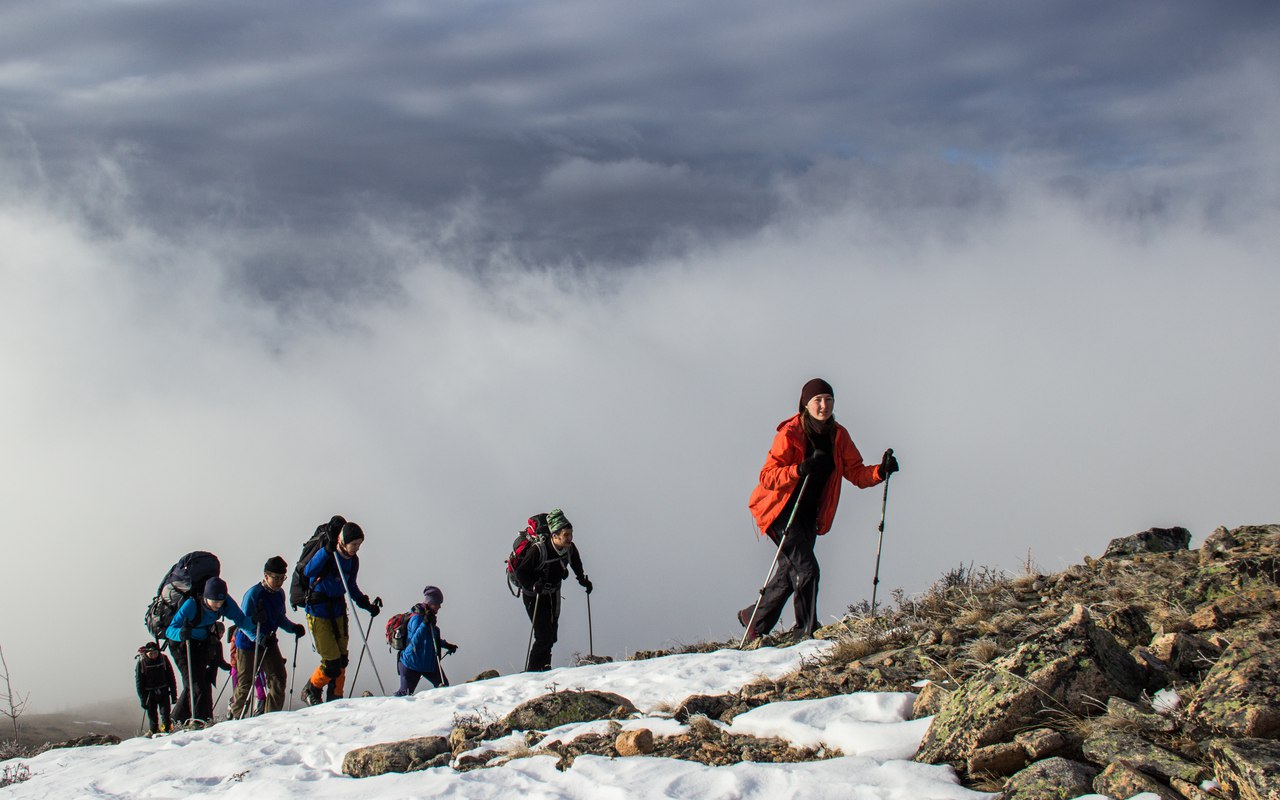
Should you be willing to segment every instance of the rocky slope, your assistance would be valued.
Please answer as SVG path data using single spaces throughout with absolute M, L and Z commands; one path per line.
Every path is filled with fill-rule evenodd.
M 873 617 L 860 608 L 817 634 L 836 642 L 829 654 L 781 679 L 752 684 L 730 695 L 690 697 L 671 711 L 676 719 L 689 722 L 688 732 L 674 737 L 645 736 L 648 730 L 586 736 L 551 748 L 565 767 L 581 752 L 612 756 L 653 754 L 719 764 L 744 760 L 791 761 L 827 758 L 839 753 L 796 749 L 784 742 L 731 735 L 714 723 L 767 703 L 866 691 L 917 691 L 916 716 L 934 716 L 916 760 L 952 764 L 971 787 L 1001 792 L 1005 800 L 1069 798 L 1092 792 L 1120 798 L 1146 791 L 1168 800 L 1280 800 L 1280 620 L 1280 525 L 1215 530 L 1197 551 L 1188 549 L 1190 534 L 1184 529 L 1155 529 L 1113 541 L 1103 556 L 1052 575 L 1018 575 L 960 569 L 943 577 L 922 598 L 897 598 L 895 606 Z M 627 699 L 613 696 L 582 698 L 563 692 L 536 700 L 501 721 L 461 720 L 448 740 L 404 743 L 413 753 L 355 751 L 348 757 L 351 775 L 449 765 L 461 769 L 487 768 L 538 751 L 539 732 L 571 720 L 619 718 L 631 712 Z M 487 751 L 484 744 L 516 730 L 531 730 L 524 753 Z M 691 649 L 716 649 L 730 643 L 708 643 Z M 787 644 L 783 636 L 756 644 Z

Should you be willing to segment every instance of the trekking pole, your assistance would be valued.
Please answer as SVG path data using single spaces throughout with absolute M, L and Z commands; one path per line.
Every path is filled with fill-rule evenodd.
M 586 595 L 588 618 L 589 646 L 589 656 L 594 660 L 593 637 L 593 632 L 591 608 L 591 596 L 589 592 Z
M 446 686 L 450 685 L 446 674 L 443 669 L 442 662 L 444 656 L 441 652 L 438 636 L 433 628 L 432 635 L 434 648 L 437 656 L 437 668 L 441 677 L 441 685 Z
M 289 703 L 288 710 L 292 711 L 293 692 L 296 686 L 298 639 L 299 637 L 295 635 L 295 645 L 293 653 L 291 676 L 291 681 L 289 693 Z
M 531 625 L 526 655 L 526 662 L 525 671 L 529 671 L 529 666 L 536 622 L 538 615 L 538 610 L 542 594 L 538 593 L 535 597 L 535 604 L 533 614 L 531 618 Z
M 359 673 L 367 647 L 367 637 L 365 637 L 365 644 L 362 648 L 357 662 L 357 666 L 353 674 L 351 685 L 351 695 L 354 695 L 354 691 L 355 685 L 358 680 Z M 362 636 L 364 636 L 364 629 L 361 628 L 357 618 L 357 628 L 361 630 Z M 372 618 L 371 616 L 369 627 L 371 632 L 372 622 Z M 371 661 L 372 664 L 372 656 Z
M 335 548 L 333 555 L 334 562 L 347 595 L 351 595 L 349 585 L 337 559 L 337 553 Z M 381 679 L 375 661 L 371 655 L 370 660 L 382 694 L 386 694 L 385 687 Z M 361 627 L 357 617 L 357 629 L 361 632 L 363 640 L 363 646 L 360 658 L 363 659 L 364 652 L 368 649 L 368 637 L 364 629 Z M 374 616 L 370 613 L 369 627 L 371 631 Z M 359 667 L 359 661 L 357 667 L 357 674 Z M 353 680 L 353 690 L 354 688 L 354 678 Z
M 772 578 L 784 544 L 788 535 L 808 483 L 809 475 L 805 475 L 802 481 L 785 528 L 764 584 L 759 591 L 759 596 L 748 621 L 739 648 L 745 647 L 747 638 L 750 632 L 766 589 Z
M 187 690 L 189 698 L 189 705 L 190 715 L 189 722 L 194 722 L 196 718 L 194 704 L 195 684 L 194 686 L 191 652 L 190 638 L 185 639 L 185 645 L 187 665 L 187 677 L 188 683 Z
M 871 606 L 871 613 L 874 618 L 876 607 L 876 599 L 879 580 L 878 575 L 881 557 L 885 520 L 885 515 L 887 507 L 887 495 L 891 474 L 885 478 L 882 505 L 882 512 L 878 530 L 879 530 L 879 536 L 873 580 L 873 592 Z M 891 456 L 893 452 L 891 448 L 887 451 L 886 456 Z

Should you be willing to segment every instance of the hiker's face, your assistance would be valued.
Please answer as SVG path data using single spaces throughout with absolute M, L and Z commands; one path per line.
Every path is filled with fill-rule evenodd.
M 151 660 L 157 660 L 160 654 L 158 650 L 150 649 L 145 651 L 146 657 Z
M 277 591 L 281 590 L 286 576 L 282 573 L 276 573 L 264 572 L 263 587 L 271 591 Z
M 834 408 L 834 396 L 826 393 L 813 396 L 806 405 L 806 409 L 810 417 L 819 422 L 824 422 L 832 416 Z
M 205 602 L 209 609 L 215 611 L 221 610 L 225 603 L 225 600 L 213 600 L 206 597 Z
M 573 533 L 572 528 L 565 528 L 558 531 L 552 535 L 551 540 L 554 546 L 559 549 L 563 549 L 573 542 Z
M 356 555 L 363 543 L 364 539 L 362 538 L 349 543 L 344 540 L 341 541 L 340 546 L 344 554 L 348 557 Z
M 426 606 L 429 611 L 434 614 L 440 611 L 441 605 L 437 603 L 427 603 Z

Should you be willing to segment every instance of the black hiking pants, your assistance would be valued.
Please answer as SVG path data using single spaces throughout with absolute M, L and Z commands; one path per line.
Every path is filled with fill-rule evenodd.
M 172 727 L 170 695 L 167 690 L 148 690 L 144 707 L 147 717 L 150 733 L 169 732 Z
M 558 585 L 552 592 L 533 595 L 523 594 L 522 599 L 532 626 L 533 640 L 525 670 L 530 671 L 545 671 L 551 668 L 552 649 L 558 638 L 558 623 L 561 601 Z
M 176 723 L 186 722 L 192 718 L 192 705 L 194 701 L 194 718 L 206 722 L 211 722 L 213 718 L 213 700 L 212 691 L 222 658 L 220 641 L 211 636 L 202 640 L 194 639 L 181 643 L 171 643 L 171 652 L 183 685 L 183 689 L 173 709 L 173 718 Z M 190 648 L 190 657 L 188 660 L 188 644 Z
M 812 530 L 794 530 L 783 540 L 780 522 L 767 532 L 774 544 L 783 543 L 778 556 L 776 570 L 765 587 L 753 625 L 755 633 L 762 636 L 768 634 L 778 622 L 788 598 L 792 598 L 796 622 L 796 630 L 810 636 L 817 627 L 817 612 L 816 603 L 820 574 L 820 570 L 815 552 L 816 536 Z M 745 609 L 742 615 L 743 619 L 748 618 L 755 607 L 753 603 Z

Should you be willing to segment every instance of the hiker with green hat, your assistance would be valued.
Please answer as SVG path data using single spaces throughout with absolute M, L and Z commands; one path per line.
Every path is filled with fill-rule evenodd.
M 588 595 L 593 591 L 593 585 L 585 573 L 578 550 L 573 541 L 573 527 L 563 511 L 558 508 L 530 519 L 532 524 L 539 516 L 545 516 L 545 530 L 537 531 L 529 546 L 523 549 L 517 563 L 512 565 L 523 603 L 532 626 L 531 641 L 525 667 L 526 671 L 545 671 L 551 668 L 551 653 L 558 636 L 558 623 L 561 601 L 561 582 L 568 577 L 571 569 Z

